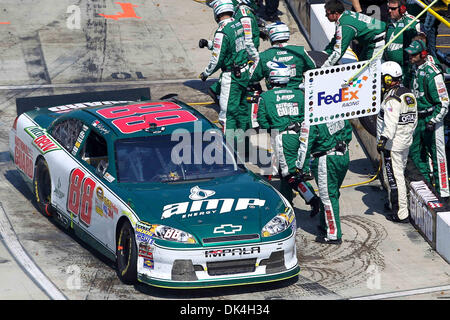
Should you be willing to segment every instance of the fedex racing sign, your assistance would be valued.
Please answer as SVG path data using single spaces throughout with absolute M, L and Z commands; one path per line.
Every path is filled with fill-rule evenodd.
M 346 119 L 375 115 L 379 112 L 381 100 L 381 90 L 380 61 L 375 61 L 369 65 L 364 69 L 350 82 L 348 80 L 353 78 L 364 65 L 366 61 L 358 62 L 311 70 L 304 73 L 305 81 L 305 119 L 308 124 L 311 125 Z

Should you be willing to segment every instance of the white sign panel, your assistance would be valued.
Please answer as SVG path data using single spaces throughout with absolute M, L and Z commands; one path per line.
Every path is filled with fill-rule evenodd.
M 345 84 L 365 65 L 366 61 L 346 64 L 311 70 L 305 72 L 305 120 L 307 124 L 312 125 L 346 119 L 375 115 L 380 111 L 381 89 L 380 60 L 377 59 L 368 66 L 353 80 L 349 84 Z

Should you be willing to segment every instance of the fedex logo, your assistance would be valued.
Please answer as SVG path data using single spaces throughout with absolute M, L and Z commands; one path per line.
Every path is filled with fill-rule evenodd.
M 358 100 L 359 98 L 357 94 L 358 94 L 359 90 L 354 91 L 350 91 L 350 88 L 341 88 L 337 94 L 333 95 L 325 95 L 325 91 L 319 92 L 318 95 L 318 106 L 320 106 L 323 102 L 327 105 L 328 105 L 334 102 L 335 103 L 344 102 L 352 100 Z
M 318 95 L 318 106 L 322 105 L 322 101 L 327 105 L 334 103 L 345 102 L 349 101 L 354 100 L 354 101 L 348 103 L 344 104 L 344 106 L 354 105 L 358 103 L 354 102 L 359 99 L 358 94 L 359 91 L 362 87 L 364 82 L 368 80 L 368 76 L 364 76 L 360 79 L 357 79 L 349 83 L 349 87 L 339 89 L 339 92 L 333 95 L 325 95 L 325 91 L 319 92 Z

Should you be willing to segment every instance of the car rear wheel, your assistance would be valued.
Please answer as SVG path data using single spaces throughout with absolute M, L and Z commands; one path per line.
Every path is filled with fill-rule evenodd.
M 47 163 L 43 158 L 39 158 L 37 162 L 35 167 L 34 180 L 34 192 L 36 201 L 40 211 L 45 215 L 52 216 L 51 197 L 51 181 L 50 174 Z
M 137 279 L 137 250 L 133 227 L 131 225 L 127 220 L 122 225 L 119 231 L 117 242 L 116 255 L 116 262 L 117 272 L 119 277 L 123 283 L 128 284 L 132 284 L 136 283 Z

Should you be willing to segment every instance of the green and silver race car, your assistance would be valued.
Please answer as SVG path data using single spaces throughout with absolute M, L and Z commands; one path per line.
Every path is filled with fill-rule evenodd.
M 176 99 L 166 99 L 159 101 L 141 101 L 137 102 L 109 101 L 58 106 L 37 109 L 23 113 L 18 116 L 10 133 L 10 151 L 14 162 L 33 192 L 40 210 L 66 228 L 71 228 L 83 240 L 108 257 L 115 261 L 120 279 L 126 283 L 142 282 L 154 286 L 176 288 L 191 288 L 250 284 L 281 280 L 296 276 L 299 271 L 295 245 L 296 223 L 293 208 L 271 185 L 245 168 L 225 142 L 223 132 L 196 110 Z

